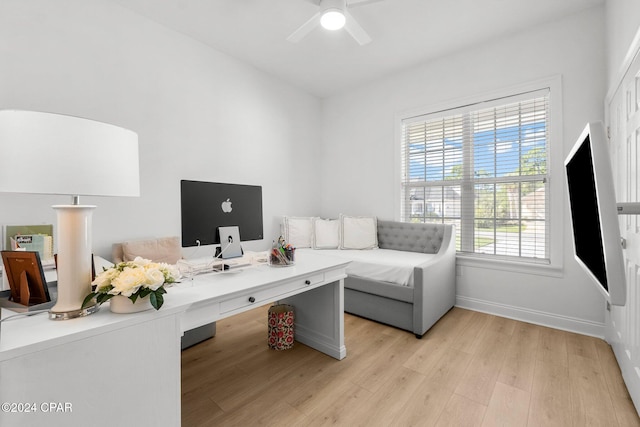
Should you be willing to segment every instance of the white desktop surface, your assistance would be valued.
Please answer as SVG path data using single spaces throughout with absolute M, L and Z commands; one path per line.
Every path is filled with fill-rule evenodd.
M 98 312 L 87 317 L 63 321 L 51 321 L 46 314 L 2 322 L 0 334 L 0 402 L 72 403 L 73 414 L 29 414 L 0 412 L 0 425 L 45 422 L 49 425 L 121 425 L 139 420 L 138 425 L 180 425 L 180 337 L 184 331 L 277 300 L 294 304 L 296 308 L 296 340 L 340 359 L 345 358 L 343 312 L 343 280 L 348 262 L 338 258 L 314 254 L 300 256 L 295 266 L 280 268 L 260 265 L 219 273 L 204 274 L 169 288 L 161 309 L 131 314 L 112 314 L 106 302 Z M 109 418 L 104 418 L 105 413 L 115 413 Z M 108 394 L 110 402 L 104 400 Z

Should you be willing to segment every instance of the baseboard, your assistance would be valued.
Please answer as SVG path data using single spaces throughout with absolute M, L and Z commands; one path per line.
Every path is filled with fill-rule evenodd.
M 299 342 L 326 354 L 339 360 L 341 360 L 346 357 L 346 348 L 344 344 L 337 346 L 332 337 L 328 337 L 306 328 L 303 325 L 295 324 L 295 341 Z
M 456 295 L 456 306 L 462 308 L 494 315 L 548 327 L 604 339 L 605 331 L 605 324 L 541 311 L 508 305 L 467 297 Z

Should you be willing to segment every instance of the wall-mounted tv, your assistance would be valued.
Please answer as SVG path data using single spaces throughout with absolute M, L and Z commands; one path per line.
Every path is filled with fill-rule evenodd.
M 220 243 L 218 228 L 225 226 L 239 226 L 240 241 L 258 240 L 263 239 L 262 186 L 183 180 L 181 180 L 181 212 L 182 246 L 187 247 Z
M 573 245 L 575 258 L 611 304 L 618 305 L 626 305 L 626 284 L 623 257 L 620 238 L 617 207 L 610 159 L 604 129 L 601 122 L 587 124 L 565 161 L 573 236 Z

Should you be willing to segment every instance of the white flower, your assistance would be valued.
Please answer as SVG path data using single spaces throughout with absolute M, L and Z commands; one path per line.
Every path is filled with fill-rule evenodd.
M 122 295 L 128 297 L 137 292 L 142 285 L 146 282 L 147 276 L 144 269 L 132 267 L 125 267 L 121 273 L 117 277 L 112 280 L 111 285 L 114 287 L 107 293 L 117 295 Z
M 106 293 L 114 295 L 121 295 L 129 297 L 135 294 L 143 287 L 151 290 L 156 291 L 166 283 L 172 283 L 179 279 L 179 272 L 176 266 L 164 263 L 155 263 L 147 259 L 136 257 L 133 261 L 123 262 L 118 264 L 113 267 L 108 269 L 97 275 L 92 284 L 96 286 L 95 293 Z
M 144 284 L 145 287 L 149 288 L 154 291 L 164 284 L 165 280 L 165 276 L 160 270 L 156 269 L 152 269 L 150 270 L 145 270 L 146 276 L 146 280 Z
M 129 262 L 130 265 L 144 267 L 148 266 L 152 264 L 152 261 L 143 258 L 138 256 L 133 261 Z
M 86 297 L 83 306 L 87 304 L 94 299 L 100 304 L 108 300 L 110 295 L 121 295 L 127 297 L 140 297 L 141 293 L 145 294 L 143 298 L 150 298 L 149 293 L 153 292 L 157 297 L 150 302 L 157 310 L 163 305 L 161 295 L 167 292 L 163 286 L 168 283 L 173 283 L 179 279 L 179 271 L 176 266 L 164 263 L 155 263 L 147 259 L 137 257 L 132 261 L 122 262 L 98 274 L 92 283 L 95 287 L 94 291 Z
M 161 265 L 161 269 L 165 277 L 165 282 L 167 282 L 171 283 L 176 281 L 179 279 L 180 275 L 179 269 L 174 265 L 163 263 Z
M 110 286 L 113 279 L 119 275 L 119 271 L 114 268 L 110 268 L 97 275 L 92 284 L 96 286 L 96 292 L 99 292 L 104 289 Z

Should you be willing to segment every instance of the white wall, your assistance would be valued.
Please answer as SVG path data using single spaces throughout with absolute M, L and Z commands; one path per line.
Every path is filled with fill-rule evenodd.
M 318 168 L 316 164 L 319 128 L 320 103 L 317 99 L 227 56 L 107 1 L 97 0 L 3 0 L 0 4 L 0 109 L 23 109 L 63 113 L 111 123 L 136 131 L 139 135 L 142 196 L 138 199 L 83 197 L 83 203 L 99 205 L 94 215 L 94 251 L 104 256 L 110 256 L 111 243 L 125 239 L 155 236 L 180 235 L 179 180 L 189 179 L 259 185 L 263 185 L 265 240 L 247 245 L 248 249 L 264 249 L 279 232 L 279 215 L 314 213 L 319 205 L 310 188 L 318 187 Z M 49 205 L 68 203 L 68 197 L 0 194 L 0 224 L 55 223 L 55 215 Z M 115 175 L 119 165 L 104 165 L 96 158 L 96 167 L 112 168 Z M 36 173 L 25 168 L 17 169 L 15 173 Z
M 556 75 L 562 75 L 563 99 L 562 134 L 554 136 L 551 142 L 556 154 L 564 158 L 587 121 L 604 119 L 603 106 L 605 86 L 604 12 L 602 7 L 597 7 L 565 19 L 518 34 L 509 35 L 499 40 L 428 63 L 417 66 L 362 88 L 323 101 L 322 178 L 321 215 L 329 217 L 340 214 L 372 214 L 384 219 L 395 219 L 395 173 L 394 116 L 401 112 L 495 91 Z M 565 205 L 561 217 L 551 219 L 560 225 L 563 268 L 558 277 L 522 273 L 493 268 L 489 265 L 480 268 L 467 265 L 461 267 L 462 274 L 457 283 L 458 304 L 509 316 L 597 335 L 603 335 L 604 300 L 573 259 L 567 201 L 565 194 L 559 201 Z M 555 184 L 564 186 L 564 176 L 554 176 Z
M 626 58 L 630 47 L 635 37 L 640 37 L 640 3 L 636 0 L 606 0 L 606 41 L 608 81 L 608 90 L 613 85 L 617 85 L 622 77 L 625 61 L 631 58 Z

